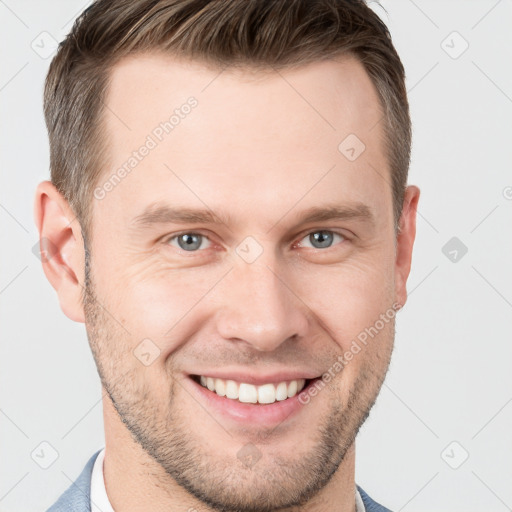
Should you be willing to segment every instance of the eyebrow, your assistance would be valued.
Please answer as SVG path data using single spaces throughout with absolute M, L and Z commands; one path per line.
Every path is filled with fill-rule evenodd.
M 149 206 L 132 220 L 132 225 L 139 227 L 148 227 L 152 225 L 176 223 L 177 224 L 222 224 L 229 225 L 232 221 L 231 215 L 224 213 L 216 213 L 208 209 L 180 208 L 165 205 L 160 206 L 154 204 Z M 358 202 L 346 206 L 332 205 L 327 205 L 320 207 L 312 207 L 301 212 L 295 219 L 296 224 L 305 224 L 334 220 L 353 220 L 362 221 L 371 224 L 375 223 L 375 216 L 367 205 Z M 281 222 L 284 217 L 288 216 L 288 212 L 276 222 L 274 226 Z
M 229 222 L 228 216 L 216 214 L 212 211 L 207 209 L 179 208 L 168 206 L 149 205 L 140 215 L 138 215 L 132 220 L 132 224 L 136 226 L 146 227 L 155 224 L 178 223 L 191 223 L 214 224 L 225 224 Z

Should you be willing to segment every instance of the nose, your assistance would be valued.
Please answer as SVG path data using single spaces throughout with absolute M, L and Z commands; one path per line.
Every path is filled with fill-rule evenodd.
M 248 264 L 244 262 L 238 263 L 222 282 L 222 289 L 217 290 L 218 296 L 217 329 L 220 336 L 227 340 L 244 342 L 259 351 L 272 351 L 291 338 L 298 339 L 305 337 L 309 326 L 308 309 L 286 277 L 287 273 L 274 270 L 277 266 L 268 264 L 268 260 L 263 260 Z

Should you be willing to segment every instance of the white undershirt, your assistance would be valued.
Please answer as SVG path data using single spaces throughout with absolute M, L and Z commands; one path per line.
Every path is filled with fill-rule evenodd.
M 91 490 L 90 494 L 91 504 L 91 512 L 115 512 L 108 498 L 104 481 L 103 468 L 103 464 L 105 451 L 104 447 L 98 455 L 94 463 L 91 479 Z
M 95 461 L 92 472 L 91 481 L 91 491 L 90 495 L 91 501 L 91 512 L 115 512 L 108 498 L 104 481 L 103 466 L 105 448 L 103 448 L 98 455 Z M 359 492 L 356 487 L 355 494 L 356 512 L 365 512 L 365 508 Z

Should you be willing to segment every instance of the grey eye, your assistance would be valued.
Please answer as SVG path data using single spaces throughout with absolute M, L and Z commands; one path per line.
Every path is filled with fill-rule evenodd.
M 307 240 L 314 248 L 320 249 L 324 248 L 328 248 L 333 245 L 336 236 L 342 241 L 345 240 L 343 236 L 337 233 L 330 231 L 323 231 L 319 231 L 313 232 L 306 236 L 303 240 Z
M 205 241 L 209 240 L 203 235 L 195 233 L 182 233 L 184 234 L 177 235 L 169 239 L 169 244 L 174 245 L 173 242 L 177 241 L 179 248 L 186 251 L 195 251 L 201 248 Z M 203 249 L 206 247 L 202 247 Z

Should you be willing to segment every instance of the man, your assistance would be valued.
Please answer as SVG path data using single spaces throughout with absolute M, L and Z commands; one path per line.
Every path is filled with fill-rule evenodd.
M 84 323 L 104 391 L 105 448 L 94 454 L 77 480 L 61 497 L 50 511 L 91 510 L 129 512 L 146 510 L 250 512 L 267 511 L 386 511 L 355 484 L 355 437 L 373 406 L 387 371 L 393 347 L 395 314 L 404 305 L 414 239 L 419 188 L 407 185 L 411 135 L 403 69 L 384 24 L 361 0 L 99 0 L 81 15 L 51 64 L 45 88 L 45 113 L 50 141 L 52 180 L 38 185 L 34 212 L 44 253 L 43 267 L 68 318 Z

